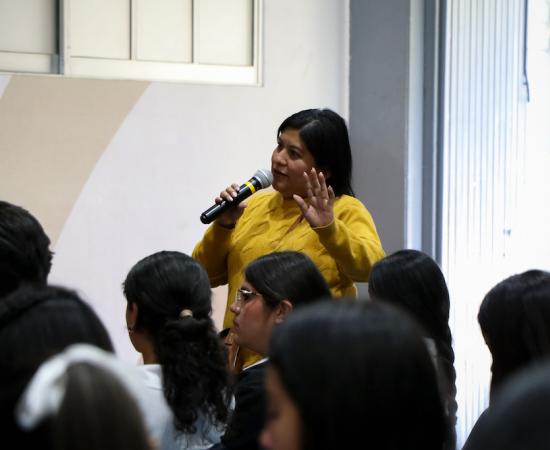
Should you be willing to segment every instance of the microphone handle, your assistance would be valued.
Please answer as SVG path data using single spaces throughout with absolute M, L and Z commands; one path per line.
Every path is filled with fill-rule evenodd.
M 201 222 L 205 224 L 209 224 L 218 218 L 223 213 L 229 209 L 236 206 L 257 191 L 257 190 L 262 188 L 261 182 L 256 177 L 252 177 L 249 181 L 241 185 L 236 197 L 234 197 L 232 202 L 225 200 L 212 206 L 202 213 L 200 217 Z

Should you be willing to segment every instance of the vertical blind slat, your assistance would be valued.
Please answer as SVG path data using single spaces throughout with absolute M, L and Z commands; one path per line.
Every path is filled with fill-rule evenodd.
M 523 0 L 448 0 L 445 71 L 443 141 L 442 250 L 442 265 L 448 280 L 452 301 L 450 321 L 455 341 L 458 399 L 459 406 L 457 428 L 459 445 L 463 442 L 477 418 L 487 404 L 490 356 L 485 348 L 477 323 L 477 311 L 483 296 L 494 283 L 504 277 L 509 233 L 513 226 L 513 218 L 517 203 L 518 178 L 521 174 L 518 142 L 523 139 L 524 114 L 519 93 L 521 88 L 521 51 L 523 43 Z

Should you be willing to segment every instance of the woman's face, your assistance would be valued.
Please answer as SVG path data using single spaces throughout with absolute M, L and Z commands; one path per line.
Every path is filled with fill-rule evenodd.
M 276 311 L 269 308 L 266 304 L 263 298 L 249 282 L 245 279 L 237 293 L 237 298 L 230 308 L 235 315 L 233 322 L 233 331 L 235 335 L 235 342 L 239 345 L 246 347 L 263 355 L 267 354 L 267 348 L 276 320 Z
M 286 391 L 281 382 L 278 371 L 271 366 L 268 366 L 266 374 L 267 408 L 267 419 L 260 437 L 260 442 L 263 447 L 268 450 L 299 450 L 301 447 L 301 431 L 302 425 L 299 411 L 296 405 Z
M 273 152 L 271 162 L 272 162 L 273 188 L 280 193 L 286 198 L 291 198 L 295 194 L 305 197 L 307 195 L 305 185 L 304 172 L 309 172 L 316 163 L 314 158 L 301 139 L 298 130 L 294 129 L 286 129 L 278 136 L 277 145 Z

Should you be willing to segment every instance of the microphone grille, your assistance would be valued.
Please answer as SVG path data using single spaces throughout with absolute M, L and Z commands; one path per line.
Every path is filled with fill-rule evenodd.
M 271 171 L 266 169 L 259 169 L 255 172 L 254 177 L 257 178 L 260 182 L 262 188 L 266 188 L 272 184 L 273 178 Z

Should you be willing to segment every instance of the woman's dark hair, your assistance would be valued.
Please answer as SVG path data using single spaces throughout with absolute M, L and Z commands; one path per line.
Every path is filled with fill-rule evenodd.
M 463 450 L 546 450 L 550 441 L 550 429 L 547 425 L 550 421 L 550 365 L 546 363 L 540 366 L 522 369 L 507 379 L 499 389 L 499 395 L 479 419 L 464 445 Z
M 0 301 L 0 422 L 6 427 L 8 436 L 14 438 L 22 448 L 32 448 L 33 434 L 21 431 L 14 419 L 14 405 L 37 369 L 47 359 L 75 343 L 88 343 L 110 352 L 114 351 L 108 333 L 100 320 L 89 305 L 82 300 L 75 292 L 59 287 L 48 287 L 38 288 L 24 287 L 10 294 Z
M 512 276 L 499 283 L 487 293 L 479 309 L 478 320 L 487 345 L 492 355 L 492 360 L 491 398 L 500 384 L 515 371 L 527 365 L 547 359 L 550 355 L 550 273 L 538 270 L 531 270 L 526 272 Z
M 452 335 L 448 324 L 449 320 L 450 301 L 448 289 L 443 274 L 435 261 L 426 254 L 416 250 L 401 250 L 390 255 L 377 262 L 372 268 L 368 284 L 369 294 L 372 299 L 390 303 L 404 310 L 414 318 L 422 327 L 427 336 L 434 341 L 437 352 L 437 362 L 441 383 L 441 387 L 446 399 L 446 407 L 450 422 L 454 425 L 456 421 L 456 374 L 454 366 L 455 355 L 452 346 Z M 450 435 L 449 439 L 454 442 L 454 438 Z
M 329 298 L 331 294 L 326 281 L 310 258 L 303 253 L 292 251 L 275 252 L 260 257 L 251 262 L 244 271 L 245 278 L 262 296 L 268 308 L 274 309 L 282 300 L 287 299 L 292 303 L 295 308 L 321 298 Z
M 228 408 L 230 399 L 229 384 L 229 375 L 226 369 L 226 350 L 216 331 L 211 316 L 211 289 L 207 273 L 199 263 L 189 256 L 176 251 L 162 251 L 142 259 L 130 270 L 124 283 L 124 293 L 128 302 L 138 305 L 137 321 L 133 329 L 147 332 L 153 340 L 154 350 L 162 368 L 164 395 L 175 416 L 175 428 L 181 431 L 192 433 L 196 431 L 195 423 L 201 413 L 214 422 L 225 423 L 228 417 Z M 193 314 L 180 316 L 183 310 L 190 310 Z
M 343 300 L 336 302 L 323 302 L 305 307 L 293 314 L 275 330 L 270 347 L 270 363 L 278 373 L 285 389 L 299 409 L 302 425 L 302 448 L 308 450 L 355 448 L 358 442 L 368 441 L 368 447 L 385 450 L 410 448 L 441 450 L 446 430 L 443 406 L 437 383 L 435 368 L 423 340 L 414 323 L 398 311 L 387 305 L 363 301 L 350 302 Z
M 277 137 L 287 129 L 295 129 L 299 131 L 300 137 L 314 158 L 318 169 L 330 171 L 330 177 L 327 181 L 334 191 L 336 197 L 345 194 L 355 196 L 351 187 L 352 167 L 352 156 L 347 127 L 343 118 L 330 109 L 309 109 L 295 113 L 284 120 L 278 128 Z
M 45 285 L 51 267 L 52 253 L 49 248 L 50 241 L 39 222 L 27 210 L 4 201 L 0 201 L 0 297 L 14 291 L 19 287 L 27 284 L 39 286 Z
M 58 411 L 48 422 L 54 450 L 117 450 L 121 449 L 136 450 L 150 450 L 146 428 L 140 411 L 136 402 L 124 385 L 113 373 L 93 364 L 82 362 L 73 364 L 67 368 L 65 394 Z

